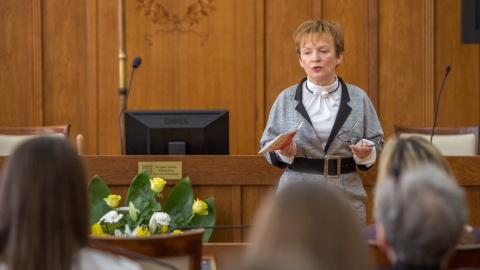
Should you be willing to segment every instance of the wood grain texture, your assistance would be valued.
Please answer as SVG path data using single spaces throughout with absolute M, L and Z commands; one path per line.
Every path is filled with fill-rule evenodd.
M 38 87 L 39 77 L 34 78 L 34 74 L 38 75 L 38 61 L 35 67 L 35 74 L 33 66 L 34 58 L 38 52 L 38 22 L 38 6 L 30 1 L 1 1 L 0 4 L 0 43 L 0 61 L 3 65 L 0 65 L 0 125 L 7 126 L 29 126 L 37 124 L 35 114 L 41 115 L 41 110 L 38 110 L 39 105 L 35 99 L 36 96 L 33 88 L 34 82 Z M 34 38 L 36 38 L 37 43 L 34 44 Z
M 213 256 L 215 259 L 216 266 L 218 270 L 227 269 L 234 269 L 240 265 L 238 264 L 244 263 L 244 256 L 246 251 L 253 245 L 248 243 L 204 243 L 202 249 L 202 256 Z
M 323 0 L 323 19 L 339 22 L 338 23 L 342 26 L 345 37 L 345 51 L 343 59 L 340 65 L 337 69 L 337 75 L 341 77 L 345 82 L 356 85 L 368 93 L 369 89 L 368 80 L 369 67 L 368 54 L 368 16 L 368 0 L 362 0 L 356 1 L 342 0 L 338 1 L 334 0 Z
M 84 2 L 71 1 L 60 2 L 49 0 L 42 2 L 42 12 L 45 19 L 42 21 L 43 64 L 46 68 L 43 69 L 43 102 L 42 106 L 44 113 L 43 125 L 56 125 L 65 123 L 70 124 L 74 122 L 71 126 L 71 137 L 72 143 L 78 133 L 87 129 L 87 112 L 88 114 L 86 99 L 86 60 L 87 56 L 86 43 L 87 36 L 79 33 L 86 33 L 86 26 L 85 22 L 86 6 Z
M 450 65 L 452 69 L 445 82 L 440 103 L 437 121 L 438 126 L 447 126 L 478 125 L 480 122 L 480 106 L 478 105 L 480 101 L 480 46 L 477 44 L 461 44 L 461 20 L 459 16 L 461 13 L 461 1 L 448 0 L 442 1 L 435 1 L 435 45 L 435 97 L 439 94 L 438 93 L 446 65 Z
M 413 124 L 421 126 L 431 124 L 425 122 L 423 116 L 432 112 L 425 112 L 427 101 L 424 94 L 423 84 L 425 80 L 424 73 L 425 68 L 423 47 L 425 47 L 424 26 L 425 14 L 423 1 L 411 1 L 402 0 L 398 1 L 379 1 L 379 108 L 377 108 L 384 132 L 387 137 L 393 134 L 393 124 Z M 418 114 L 419 110 L 423 113 Z
M 280 91 L 298 82 L 305 74 L 295 54 L 292 33 L 301 22 L 312 18 L 338 21 L 343 26 L 346 37 L 346 53 L 338 72 L 347 82 L 357 85 L 366 91 L 374 104 L 387 137 L 393 134 L 393 124 L 430 127 L 436 98 L 446 64 L 451 65 L 452 70 L 445 83 L 438 115 L 437 126 L 472 125 L 480 123 L 480 48 L 478 44 L 460 44 L 460 2 L 456 0 L 396 1 L 361 0 L 257 0 L 215 1 L 212 5 L 216 8 L 198 23 L 184 32 L 170 31 L 152 23 L 138 7 L 138 1 L 126 1 L 126 19 L 127 83 L 131 70 L 131 62 L 137 54 L 143 58 L 143 64 L 136 72 L 128 105 L 128 109 L 202 109 L 225 108 L 230 110 L 231 154 L 251 155 L 258 151 L 259 143 L 271 106 Z M 0 2 L 1 48 L 0 87 L 0 126 L 22 126 L 71 124 L 72 139 L 79 133 L 85 134 L 86 154 L 118 155 L 120 151 L 118 120 L 119 111 L 118 20 L 118 1 L 102 1 L 88 0 L 60 3 L 54 1 L 7 0 Z M 161 1 L 168 11 L 181 17 L 194 0 L 187 1 Z M 209 39 L 201 39 L 207 33 Z
M 254 20 L 245 20 L 245 18 L 262 18 L 257 10 L 258 4 L 254 1 L 229 2 L 213 1 L 216 11 L 210 12 L 208 17 L 202 17 L 200 24 L 189 27 L 184 31 L 171 31 L 162 26 L 155 25 L 144 16 L 144 11 L 137 8 L 138 1 L 126 1 L 126 32 L 128 64 L 136 54 L 143 58 L 142 64 L 136 72 L 128 102 L 127 109 L 229 109 L 231 133 L 230 138 L 231 153 L 245 154 L 255 152 L 258 147 L 258 131 L 264 124 L 256 121 L 258 108 L 257 99 L 257 87 L 262 86 L 263 68 L 257 71 L 258 57 L 262 58 L 262 41 L 257 39 L 263 35 L 256 34 L 260 29 Z M 101 90 L 99 94 L 99 105 L 112 113 L 99 114 L 99 135 L 100 145 L 105 145 L 104 149 L 99 149 L 100 153 L 109 154 L 118 154 L 117 124 L 113 116 L 117 110 L 116 103 L 117 97 L 115 92 Z M 98 34 L 105 49 L 99 51 L 99 73 L 117 74 L 111 54 L 116 50 L 111 41 L 116 36 L 109 33 L 115 23 L 111 16 L 106 15 L 112 8 L 106 3 L 98 7 L 108 20 L 106 26 L 99 28 Z M 164 8 L 181 17 L 188 6 L 188 1 L 164 2 Z M 112 77 L 98 79 L 100 88 L 112 88 Z M 127 70 L 128 77 L 132 69 L 129 63 Z M 202 40 L 202 35 L 208 35 L 208 39 Z
M 189 176 L 193 187 L 195 197 L 203 199 L 210 197 L 214 197 L 217 214 L 216 225 L 254 225 L 257 212 L 265 199 L 276 190 L 277 184 L 282 171 L 268 164 L 262 156 L 173 156 L 169 157 L 161 156 L 82 156 L 86 169 L 88 178 L 98 174 L 110 188 L 111 192 L 120 195 L 125 198 L 130 184 L 137 171 L 139 161 L 182 161 L 183 176 Z M 465 189 L 470 213 L 469 222 L 480 227 L 480 157 L 475 157 L 446 157 L 459 184 Z M 211 242 L 247 242 L 251 228 L 238 229 L 214 229 L 211 238 Z M 373 223 L 372 213 L 373 199 L 373 192 L 376 180 L 376 164 L 370 171 L 359 171 L 362 180 L 367 194 L 367 224 Z M 160 201 L 162 205 L 173 187 L 179 180 L 168 180 L 163 193 L 165 197 Z M 6 157 L 0 157 L 0 167 L 4 164 Z
M 293 38 L 293 31 L 304 21 L 312 18 L 312 5 L 311 1 L 272 0 L 266 0 L 266 17 L 264 26 L 266 30 L 265 53 L 265 67 L 266 71 L 265 84 L 265 95 L 266 97 L 264 107 L 266 117 L 268 117 L 272 105 L 280 92 L 286 88 L 297 83 L 306 76 L 304 71 L 300 66 L 298 57 L 295 52 L 295 46 Z

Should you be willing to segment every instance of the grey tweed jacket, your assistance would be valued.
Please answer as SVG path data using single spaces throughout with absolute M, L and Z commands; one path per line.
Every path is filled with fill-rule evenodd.
M 322 144 L 313 127 L 309 116 L 302 102 L 302 86 L 307 78 L 303 79 L 299 84 L 289 87 L 281 92 L 272 106 L 266 127 L 260 142 L 261 147 L 280 134 L 290 132 L 298 127 L 303 120 L 304 122 L 294 139 L 297 145 L 297 157 L 317 159 L 324 159 L 326 155 L 337 155 L 343 158 L 348 158 L 353 156 L 348 143 L 337 139 L 338 132 L 350 130 L 355 125 L 349 133 L 349 137 L 358 136 L 364 138 L 369 138 L 380 142 L 376 147 L 377 155 L 379 154 L 384 143 L 382 129 L 375 110 L 370 100 L 364 91 L 358 87 L 345 83 L 339 76 L 339 83 L 341 83 L 341 99 L 338 113 L 327 142 Z M 287 169 L 282 175 L 279 181 L 279 190 L 291 183 L 306 181 L 318 181 L 327 185 L 335 186 L 341 192 L 358 216 L 358 226 L 364 226 L 366 217 L 365 210 L 366 194 L 361 180 L 357 172 L 342 174 L 338 179 L 326 179 L 322 174 L 311 174 L 298 172 Z M 280 168 L 286 168 L 289 164 L 277 160 L 274 152 L 264 154 L 269 163 Z M 356 165 L 359 170 L 369 170 L 365 165 Z

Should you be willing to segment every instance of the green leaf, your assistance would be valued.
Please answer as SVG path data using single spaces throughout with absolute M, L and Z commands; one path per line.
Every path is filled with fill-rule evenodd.
M 161 210 L 161 204 L 158 202 L 154 202 L 152 206 L 152 210 L 153 212 L 157 212 Z
M 171 191 L 165 203 L 163 211 L 169 214 L 171 218 L 173 224 L 169 225 L 175 227 L 183 224 L 175 224 L 177 220 L 181 219 L 186 220 L 189 218 L 192 211 L 193 199 L 193 192 L 189 177 L 187 177 L 177 183 Z
M 208 215 L 203 216 L 197 215 L 194 216 L 191 221 L 191 225 L 201 227 L 205 226 L 206 227 L 215 226 L 216 218 L 216 210 L 214 206 L 214 199 L 215 198 L 211 197 L 204 200 L 204 201 L 208 206 Z M 203 236 L 203 242 L 206 243 L 208 242 L 211 235 L 213 231 L 213 229 L 206 229 Z
M 107 213 L 112 210 L 105 202 L 103 199 L 108 197 L 110 195 L 110 191 L 108 187 L 98 175 L 95 175 L 88 184 L 87 188 L 87 192 L 89 196 L 91 210 L 90 208 L 90 226 L 99 221 L 99 219 Z
M 125 203 L 125 206 L 128 206 L 130 201 L 132 201 L 136 206 L 135 202 L 141 201 L 140 197 L 142 196 L 143 191 L 145 187 L 149 187 L 150 185 L 150 178 L 147 171 L 143 169 L 143 171 L 136 175 L 131 184 L 128 191 Z

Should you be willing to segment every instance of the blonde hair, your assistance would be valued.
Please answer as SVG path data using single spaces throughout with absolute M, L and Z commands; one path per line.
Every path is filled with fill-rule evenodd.
M 368 269 L 368 262 L 359 230 L 355 225 L 353 211 L 346 203 L 339 191 L 327 185 L 316 182 L 299 182 L 286 187 L 276 194 L 270 197 L 262 206 L 256 217 L 257 225 L 253 230 L 249 240 L 254 244 L 245 261 L 251 265 L 266 264 L 288 259 L 290 269 Z
M 383 149 L 379 160 L 377 176 L 377 184 L 385 181 L 388 176 L 392 176 L 394 174 L 400 174 L 404 171 L 415 167 L 426 162 L 435 164 L 451 175 L 452 173 L 447 161 L 438 149 L 427 140 L 418 136 L 401 137 L 397 136 L 388 139 Z
M 300 25 L 294 32 L 293 37 L 295 43 L 296 51 L 297 55 L 300 55 L 300 48 L 304 45 L 306 41 L 305 39 L 307 35 L 310 35 L 311 37 L 316 34 L 320 36 L 323 35 L 327 35 L 331 36 L 334 44 L 335 50 L 337 56 L 345 51 L 344 44 L 344 36 L 343 31 L 341 27 L 338 23 L 322 20 L 307 20 Z

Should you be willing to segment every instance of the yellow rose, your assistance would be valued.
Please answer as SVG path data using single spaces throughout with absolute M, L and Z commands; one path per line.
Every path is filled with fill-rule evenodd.
M 180 230 L 175 230 L 170 234 L 182 234 L 184 233 Z
M 161 228 L 161 232 L 164 233 L 168 231 L 168 225 L 162 225 Z
M 103 236 L 104 234 L 100 224 L 98 223 L 96 223 L 92 226 L 91 231 L 92 235 L 99 236 Z
M 208 215 L 208 207 L 206 203 L 204 201 L 200 200 L 197 198 L 196 202 L 195 200 L 192 206 L 192 209 L 196 214 L 201 215 Z
M 117 208 L 120 200 L 121 200 L 121 196 L 120 195 L 110 194 L 108 197 L 103 199 L 109 207 L 113 208 Z
M 141 226 L 139 226 L 137 232 L 136 236 L 137 236 L 141 237 L 150 235 L 149 230 L 148 228 L 143 229 L 143 227 Z
M 150 178 L 151 188 L 154 192 L 158 193 L 162 192 L 165 186 L 166 182 L 166 181 L 161 178 L 157 178 L 159 177 L 151 179 Z

